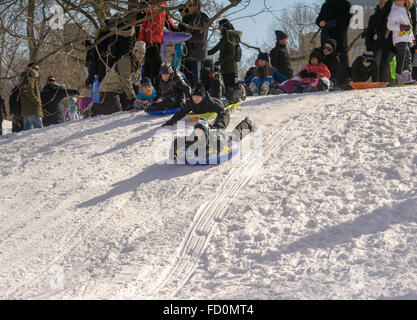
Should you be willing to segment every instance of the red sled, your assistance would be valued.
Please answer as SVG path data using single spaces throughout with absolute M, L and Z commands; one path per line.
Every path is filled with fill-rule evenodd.
M 387 87 L 389 83 L 387 82 L 354 82 L 350 84 L 353 89 L 358 90 L 370 89 L 377 88 L 383 88 Z

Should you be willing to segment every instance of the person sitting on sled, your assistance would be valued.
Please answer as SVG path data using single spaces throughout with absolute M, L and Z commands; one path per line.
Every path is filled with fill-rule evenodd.
M 253 75 L 246 80 L 247 85 L 249 82 L 249 88 L 252 95 L 267 95 L 271 89 L 271 93 L 273 93 L 277 83 L 281 83 L 289 79 L 282 74 L 276 69 L 271 66 L 268 53 L 264 53 L 260 52 L 258 56 L 255 70 Z
M 149 77 L 145 77 L 140 81 L 140 85 L 139 90 L 136 96 L 136 101 L 135 99 L 134 107 L 138 110 L 143 110 L 149 104 L 151 104 L 156 95 L 156 91 L 151 82 L 151 80 Z
M 346 79 L 341 80 L 343 90 L 349 90 L 353 88 L 349 85 L 353 82 L 366 82 L 371 79 L 373 83 L 377 81 L 378 69 L 377 64 L 374 58 L 374 55 L 372 51 L 366 51 L 355 60 L 351 68 L 348 68 L 345 75 Z
M 230 122 L 230 110 L 224 108 L 229 105 L 228 99 L 223 101 L 223 102 L 219 99 L 211 97 L 209 93 L 205 89 L 204 85 L 201 83 L 199 83 L 194 90 L 192 94 L 192 99 L 187 101 L 186 105 L 174 115 L 173 115 L 171 119 L 164 123 L 163 126 L 168 126 L 172 125 L 176 123 L 183 118 L 189 113 L 200 114 L 210 113 L 213 112 L 217 113 L 217 117 L 212 126 L 214 128 L 219 128 L 226 129 Z
M 172 142 L 170 151 L 169 158 L 179 164 L 185 163 L 186 157 L 188 161 L 197 158 L 199 163 L 207 163 L 208 159 L 213 158 L 217 160 L 217 157 L 222 156 L 226 156 L 232 152 L 232 145 L 241 141 L 243 138 L 256 130 L 256 125 L 248 118 L 246 118 L 238 124 L 233 131 L 228 133 L 223 129 L 215 129 L 211 128 L 207 121 L 201 118 L 195 125 L 192 133 L 186 137 L 178 137 Z M 200 154 L 198 153 L 203 150 L 205 154 Z
M 300 93 L 305 92 L 328 91 L 330 84 L 330 80 L 331 74 L 327 67 L 322 61 L 322 56 L 318 51 L 313 51 L 310 55 L 309 64 L 304 67 L 297 76 L 290 80 L 283 82 L 277 90 L 277 93 Z
M 177 69 L 172 67 L 171 64 L 165 63 L 161 65 L 160 72 L 161 75 L 159 91 L 157 93 L 153 103 L 149 105 L 145 109 L 145 111 L 158 111 L 174 109 L 182 107 L 185 103 L 187 98 L 191 98 L 191 88 L 186 82 L 183 76 Z

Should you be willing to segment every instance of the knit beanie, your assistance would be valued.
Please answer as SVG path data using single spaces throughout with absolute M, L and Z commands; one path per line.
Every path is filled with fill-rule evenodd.
M 151 79 L 149 77 L 145 77 L 141 79 L 140 83 L 140 87 L 146 87 L 152 85 Z
M 160 69 L 160 73 L 163 74 L 171 74 L 173 73 L 173 69 L 171 65 L 172 64 L 167 63 L 165 63 L 161 65 Z
M 209 128 L 210 128 L 208 123 L 205 119 L 201 118 L 200 118 L 198 122 L 194 125 L 194 129 L 199 129 L 203 130 L 206 136 L 206 138 L 209 134 Z
M 371 51 L 364 51 L 362 55 L 364 61 L 373 61 L 374 59 L 374 53 Z
M 285 39 L 289 38 L 288 37 L 288 35 L 284 32 L 280 30 L 276 30 L 275 33 L 277 41 Z
M 137 51 L 141 52 L 146 53 L 146 43 L 143 41 L 141 40 L 136 42 L 134 47 L 132 52 Z
M 204 85 L 202 83 L 198 83 L 195 89 L 193 90 L 192 95 L 193 96 L 201 96 L 203 99 L 206 95 L 206 91 Z
M 325 44 L 329 44 L 333 47 L 333 51 L 335 51 L 337 47 L 337 41 L 333 39 L 327 39 L 323 44 L 323 45 Z
M 258 59 L 256 60 L 262 60 L 270 62 L 269 61 L 269 57 L 268 53 L 264 52 L 260 52 L 258 56 Z
M 214 64 L 213 60 L 209 59 L 205 59 L 207 60 L 204 60 L 202 64 L 203 68 L 209 67 L 211 71 L 214 71 Z

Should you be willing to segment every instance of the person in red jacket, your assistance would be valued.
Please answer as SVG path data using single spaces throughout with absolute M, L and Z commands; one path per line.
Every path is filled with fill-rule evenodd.
M 309 64 L 302 69 L 299 74 L 290 80 L 283 82 L 278 89 L 278 93 L 296 93 L 307 92 L 324 91 L 329 90 L 331 73 L 327 67 L 322 61 L 322 57 L 320 53 L 314 50 L 310 55 Z
M 160 54 L 160 48 L 163 41 L 163 35 L 165 27 L 170 30 L 176 30 L 177 28 L 166 11 L 162 11 L 151 18 L 146 20 L 141 24 L 140 31 L 136 38 L 136 42 L 142 40 L 147 44 L 147 49 L 144 64 L 143 76 L 151 79 L 152 83 L 157 91 L 159 88 L 159 78 L 160 68 L 162 61 Z M 146 12 L 146 17 L 152 16 L 157 12 L 161 10 L 162 7 L 166 7 L 166 2 L 156 5 L 152 5 L 152 3 L 158 0 L 141 0 L 141 3 L 149 3 L 149 8 Z

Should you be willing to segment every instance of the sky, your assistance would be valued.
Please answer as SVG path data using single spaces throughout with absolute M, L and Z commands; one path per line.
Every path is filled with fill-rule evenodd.
M 272 14 L 268 12 L 250 18 L 238 19 L 232 22 L 236 29 L 243 32 L 243 36 L 242 41 L 256 46 L 262 44 L 269 38 L 273 37 L 274 33 L 273 25 L 276 20 Z M 232 20 L 237 17 L 246 16 L 259 12 L 264 6 L 264 0 L 251 0 L 248 8 L 241 12 L 233 16 L 229 17 Z M 266 4 L 273 10 L 282 10 L 292 5 L 296 1 L 292 0 L 266 0 Z M 275 12 L 274 14 L 279 16 L 280 12 Z

